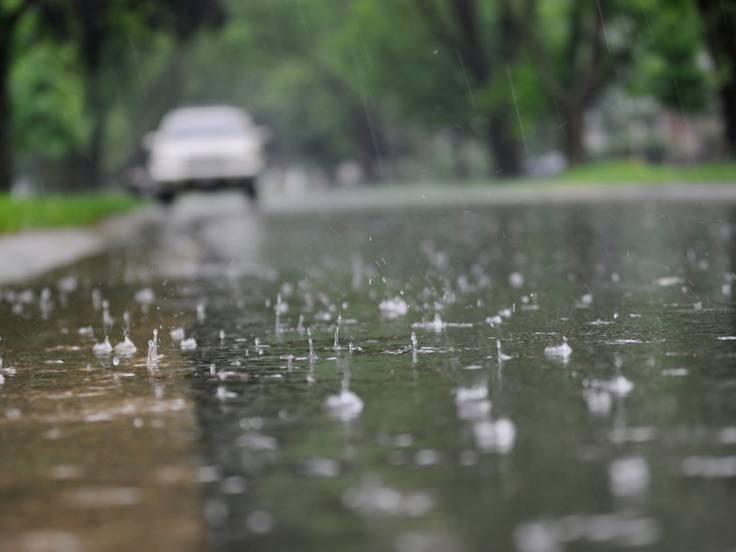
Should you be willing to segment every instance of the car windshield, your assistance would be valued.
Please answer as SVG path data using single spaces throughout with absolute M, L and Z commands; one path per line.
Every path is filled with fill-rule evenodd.
M 162 134 L 168 138 L 177 139 L 184 139 L 205 137 L 230 136 L 241 134 L 244 132 L 244 126 L 233 121 L 228 122 L 220 121 L 183 121 L 178 123 L 164 125 L 162 129 Z
M 244 115 L 236 111 L 225 111 L 206 109 L 174 113 L 163 121 L 161 130 L 163 135 L 172 139 L 185 139 L 205 137 L 230 136 L 242 134 L 247 125 Z
M 164 128 L 163 133 L 167 138 L 180 139 L 184 139 L 205 137 L 228 136 L 242 134 L 244 128 L 232 125 L 231 126 L 221 125 L 183 125 L 172 128 Z

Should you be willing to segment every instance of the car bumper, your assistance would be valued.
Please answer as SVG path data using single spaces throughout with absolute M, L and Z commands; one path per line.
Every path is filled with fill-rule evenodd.
M 148 169 L 150 179 L 155 182 L 178 183 L 197 181 L 209 182 L 220 180 L 231 180 L 252 178 L 258 175 L 263 168 L 264 162 L 258 158 L 248 162 L 231 162 L 215 160 L 211 161 L 205 160 L 190 161 L 181 163 L 152 163 Z

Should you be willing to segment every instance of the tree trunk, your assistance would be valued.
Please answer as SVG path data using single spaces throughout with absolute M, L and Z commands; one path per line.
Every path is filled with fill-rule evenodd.
M 86 178 L 85 186 L 98 187 L 102 186 L 102 159 L 104 151 L 104 142 L 106 127 L 106 107 L 108 103 L 105 94 L 103 72 L 103 48 L 105 44 L 106 33 L 104 4 L 95 0 L 82 0 L 78 4 L 81 33 L 79 47 L 85 82 L 85 99 L 92 126 L 85 152 Z
M 11 112 L 9 86 L 10 60 L 10 33 L 8 28 L 0 28 L 0 192 L 4 192 L 9 190 L 12 184 L 13 172 L 11 134 Z
M 732 77 L 729 81 L 723 84 L 719 92 L 725 136 L 728 148 L 728 152 L 731 157 L 736 157 L 736 77 Z
M 102 160 L 104 148 L 104 141 L 105 127 L 104 114 L 98 113 L 92 113 L 93 121 L 87 149 L 85 157 L 85 183 L 82 184 L 86 187 L 97 188 L 102 187 L 103 181 Z
M 382 128 L 376 123 L 374 115 L 371 109 L 364 105 L 360 106 L 356 105 L 352 111 L 352 130 L 356 143 L 358 161 L 362 168 L 367 182 L 372 185 L 386 179 L 385 155 L 386 149 Z
M 453 166 L 455 176 L 460 180 L 467 180 L 470 174 L 470 173 L 464 149 L 464 143 L 461 136 L 453 132 L 450 137 Z
M 736 11 L 731 4 L 718 0 L 697 0 L 696 4 L 700 12 L 703 22 L 705 40 L 709 51 L 715 65 L 719 72 L 724 75 L 725 80 L 720 84 L 718 93 L 720 101 L 726 141 L 730 156 L 736 156 L 736 41 L 734 37 L 736 33 Z
M 88 70 L 85 86 L 85 96 L 87 104 L 87 109 L 92 125 L 87 144 L 84 153 L 84 161 L 85 181 L 81 184 L 85 187 L 98 188 L 103 184 L 102 158 L 103 158 L 106 127 L 106 114 L 105 101 L 103 96 L 102 83 L 97 67 Z
M 489 124 L 489 137 L 491 160 L 494 167 L 496 176 L 502 178 L 515 177 L 522 174 L 522 164 L 519 143 L 507 116 L 499 114 L 495 114 L 490 117 Z
M 564 134 L 563 139 L 563 146 L 564 152 L 568 165 L 572 167 L 582 164 L 585 160 L 585 150 L 583 141 L 584 133 L 584 109 L 579 106 L 571 106 L 561 110 L 564 117 L 564 126 L 562 130 Z

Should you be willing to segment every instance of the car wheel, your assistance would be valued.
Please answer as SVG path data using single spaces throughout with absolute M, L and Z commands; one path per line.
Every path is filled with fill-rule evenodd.
M 244 182 L 244 191 L 249 200 L 255 203 L 258 199 L 258 192 L 256 183 L 254 179 L 249 179 Z
M 176 195 L 173 191 L 162 191 L 157 194 L 157 201 L 161 204 L 165 206 L 170 206 L 174 202 Z

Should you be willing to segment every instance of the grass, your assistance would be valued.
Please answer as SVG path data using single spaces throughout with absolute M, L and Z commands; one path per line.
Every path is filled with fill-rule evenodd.
M 736 185 L 736 162 L 708 163 L 693 165 L 653 164 L 632 160 L 616 160 L 601 162 L 593 162 L 566 170 L 553 176 L 525 176 L 515 179 L 502 178 L 488 179 L 479 178 L 460 182 L 462 185 L 471 187 L 508 186 L 585 185 L 619 185 L 708 184 Z M 458 186 L 458 180 L 444 179 L 427 183 L 431 187 L 450 188 Z M 394 185 L 401 186 L 400 182 Z
M 583 184 L 621 184 L 625 183 L 646 184 L 689 183 L 736 183 L 736 163 L 711 163 L 688 166 L 666 165 L 654 165 L 641 162 L 624 160 L 598 163 L 593 163 L 570 169 L 550 179 L 541 179 L 560 183 Z
M 131 196 L 117 193 L 104 193 L 102 194 L 77 194 L 45 196 L 28 198 L 15 198 L 5 194 L 0 194 L 0 233 L 12 232 L 29 229 L 87 225 L 111 215 L 129 211 L 142 204 L 142 200 Z

